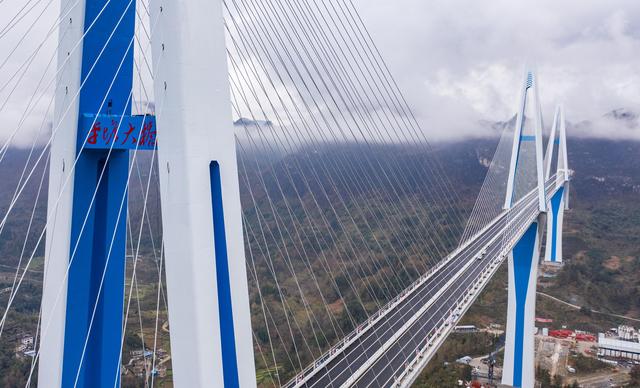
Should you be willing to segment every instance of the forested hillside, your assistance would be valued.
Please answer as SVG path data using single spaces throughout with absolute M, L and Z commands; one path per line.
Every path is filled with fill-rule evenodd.
M 293 344 L 272 322 L 284 321 L 281 292 L 286 293 L 287 309 L 295 313 L 302 332 L 311 333 L 314 327 L 340 327 L 325 331 L 326 336 L 314 340 L 307 350 L 299 349 L 303 364 L 308 362 L 381 304 L 428 267 L 431 259 L 439 259 L 437 247 L 454 247 L 459 237 L 460 222 L 450 216 L 452 205 L 468 215 L 496 146 L 496 139 L 475 139 L 464 142 L 435 144 L 433 148 L 439 162 L 457 195 L 455 203 L 444 201 L 434 192 L 424 192 L 423 185 L 406 185 L 395 206 L 390 206 L 384 193 L 395 190 L 395 186 L 379 182 L 375 195 L 360 183 L 339 177 L 339 171 L 325 167 L 340 154 L 344 162 L 356 171 L 364 172 L 373 166 L 364 163 L 356 146 L 347 144 L 343 148 L 307 149 L 285 156 L 257 156 L 261 163 L 253 165 L 251 159 L 241 161 L 241 190 L 245 216 L 247 251 L 252 261 L 249 270 L 253 323 L 257 349 L 267 349 L 271 337 L 278 360 L 286 360 Z M 565 267 L 544 285 L 546 292 L 595 309 L 640 317 L 640 142 L 569 138 L 569 165 L 576 173 L 571 185 L 571 211 L 565 215 Z M 43 170 L 39 167 L 17 203 L 0 237 L 0 289 L 11 288 L 17 263 L 24 266 L 35 246 L 46 217 L 46 173 L 39 198 L 38 191 Z M 138 280 L 141 311 L 133 309 L 129 319 L 143 322 L 145 347 L 150 347 L 154 332 L 161 229 L 157 183 L 153 175 L 148 202 L 147 221 L 142 234 Z M 43 242 L 35 251 L 33 263 L 9 319 L 1 345 L 5 356 L 13 353 L 10 338 L 25 331 L 34 332 L 37 323 L 42 271 Z M 431 182 L 436 178 L 420 166 L 435 161 L 422 150 L 402 146 L 378 145 L 370 156 L 384 164 L 405 158 L 411 163 L 400 164 L 416 178 Z M 473 318 L 502 321 L 506 298 L 504 273 L 500 273 L 469 316 Z M 6 213 L 29 150 L 11 150 L 5 157 L 6 168 L 0 169 L 0 211 Z M 138 231 L 148 173 L 149 155 L 144 155 L 134 170 L 130 188 L 131 230 Z M 304 277 L 295 282 L 292 276 L 275 285 L 271 272 L 303 271 L 310 266 L 322 271 L 327 265 L 334 270 L 331 276 L 315 279 Z M 0 371 L 0 386 L 17 381 L 25 365 L 4 360 L 0 366 L 13 372 Z M 273 211 L 293 214 L 300 236 L 279 235 L 278 229 L 288 218 L 273 217 Z M 127 351 L 142 346 L 138 327 L 132 324 L 127 333 Z M 270 385 L 269 363 L 257 353 L 257 362 L 263 384 Z M 345 215 L 331 206 L 341 200 L 355 217 L 350 225 L 339 225 Z M 402 232 L 396 236 L 420 235 L 422 239 L 384 238 L 386 225 L 396 225 Z M 565 315 L 565 319 L 592 325 L 594 320 L 577 312 Z M 296 364 L 285 362 L 277 367 L 283 379 L 290 377 Z M 308 296 L 317 288 L 327 291 L 324 295 L 303 300 L 296 296 L 300 286 Z M 23 237 L 28 227 L 36 197 L 38 201 L 34 214 L 29 241 L 23 248 Z M 160 326 L 166 321 L 166 300 L 163 292 L 160 307 Z M 323 211 L 306 213 L 305 204 L 317 201 Z M 158 337 L 162 347 L 169 349 L 168 332 L 163 329 Z M 310 228 L 327 239 L 315 240 L 307 238 Z M 421 203 L 430 203 L 416 214 L 406 211 Z M 333 191 L 317 198 L 311 194 L 331 186 Z M 7 303 L 8 293 L 0 293 L 0 312 Z M 371 235 L 359 235 L 361 225 L 370 225 Z M 376 264 L 365 273 L 360 265 L 365 260 Z M 372 257 L 362 258 L 350 253 L 367 251 Z M 304 305 L 315 313 L 315 317 L 304 316 Z M 385 252 L 412 252 L 410 257 Z M 280 192 L 280 196 L 267 198 L 267 192 Z M 295 252 L 293 261 L 287 260 L 287 252 Z M 325 318 L 328 304 L 333 318 Z M 397 284 L 392 273 L 402 274 Z M 420 224 L 422 229 L 403 230 Z M 262 305 L 270 307 L 267 316 Z M 272 166 L 262 171 L 258 166 Z M 273 262 L 265 260 L 269 254 Z

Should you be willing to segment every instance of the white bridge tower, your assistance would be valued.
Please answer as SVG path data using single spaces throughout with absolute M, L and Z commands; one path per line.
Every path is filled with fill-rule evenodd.
M 54 126 L 61 129 L 52 142 L 45 273 L 42 308 L 42 338 L 39 367 L 40 387 L 119 387 L 124 299 L 127 197 L 130 152 L 156 149 L 156 125 L 170 329 L 174 386 L 183 387 L 253 387 L 256 383 L 235 143 L 232 122 L 222 0 L 151 0 L 151 7 L 155 102 L 158 116 L 134 116 L 130 113 L 134 63 L 132 44 L 134 40 L 136 16 L 135 0 L 62 0 L 61 27 L 59 58 Z M 79 41 L 82 50 L 74 50 Z
M 533 71 L 526 71 L 522 89 L 514 134 L 513 145 L 505 202 L 505 209 L 509 209 L 514 205 L 517 177 L 522 167 L 523 144 L 533 142 L 533 147 L 527 147 L 528 151 L 535 150 L 535 164 L 537 188 L 538 206 L 541 215 L 529 225 L 510 253 L 508 259 L 508 304 L 505 351 L 502 383 L 513 387 L 533 388 L 535 380 L 534 361 L 534 328 L 537 273 L 540 255 L 540 227 L 543 213 L 546 209 L 546 198 L 543 166 L 542 135 L 542 119 L 536 75 Z M 529 111 L 533 117 L 525 117 L 528 105 L 531 105 Z M 525 125 L 529 121 L 534 125 Z

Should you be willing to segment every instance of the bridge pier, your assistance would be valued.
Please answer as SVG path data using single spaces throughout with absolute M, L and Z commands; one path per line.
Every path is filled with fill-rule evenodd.
M 534 360 L 535 356 L 534 341 L 535 319 L 536 286 L 538 266 L 540 255 L 540 234 L 541 216 L 531 224 L 509 254 L 508 263 L 509 278 L 505 354 L 502 379 L 502 383 L 509 386 L 525 388 L 533 388 L 535 380 Z
M 120 377 L 124 290 L 129 149 L 155 149 L 155 117 L 131 115 L 135 14 L 135 3 L 128 0 L 62 0 L 61 14 L 68 25 L 61 25 L 56 102 L 50 166 L 45 270 L 42 303 L 42 329 L 38 378 L 40 387 L 119 387 Z M 248 387 L 256 385 L 235 143 L 232 121 L 221 1 L 192 0 L 187 2 L 172 0 L 153 0 L 151 9 L 152 19 L 158 22 L 153 34 L 155 97 L 164 131 L 158 153 L 174 384 L 187 387 L 215 386 Z

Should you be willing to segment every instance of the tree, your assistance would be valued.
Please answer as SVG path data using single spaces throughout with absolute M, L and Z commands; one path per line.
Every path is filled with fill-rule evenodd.
M 553 379 L 553 385 L 551 385 L 555 388 L 562 388 L 563 386 L 563 381 L 561 376 L 556 374 Z
M 537 380 L 542 388 L 550 388 L 551 386 L 551 377 L 549 371 L 545 369 L 538 367 L 536 371 Z
M 583 307 L 580 307 L 580 312 L 585 315 L 590 316 L 592 312 L 591 309 L 585 306 L 581 306 Z
M 632 382 L 631 386 L 639 386 L 640 384 L 640 365 L 636 365 L 631 369 L 630 374 L 630 376 L 632 380 Z

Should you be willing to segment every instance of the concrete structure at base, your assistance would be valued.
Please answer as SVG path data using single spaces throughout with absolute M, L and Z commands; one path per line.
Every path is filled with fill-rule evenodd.
M 629 360 L 640 361 L 640 342 L 636 342 L 628 341 L 606 337 L 605 335 L 601 333 L 598 338 L 598 356 L 602 357 L 626 359 Z

